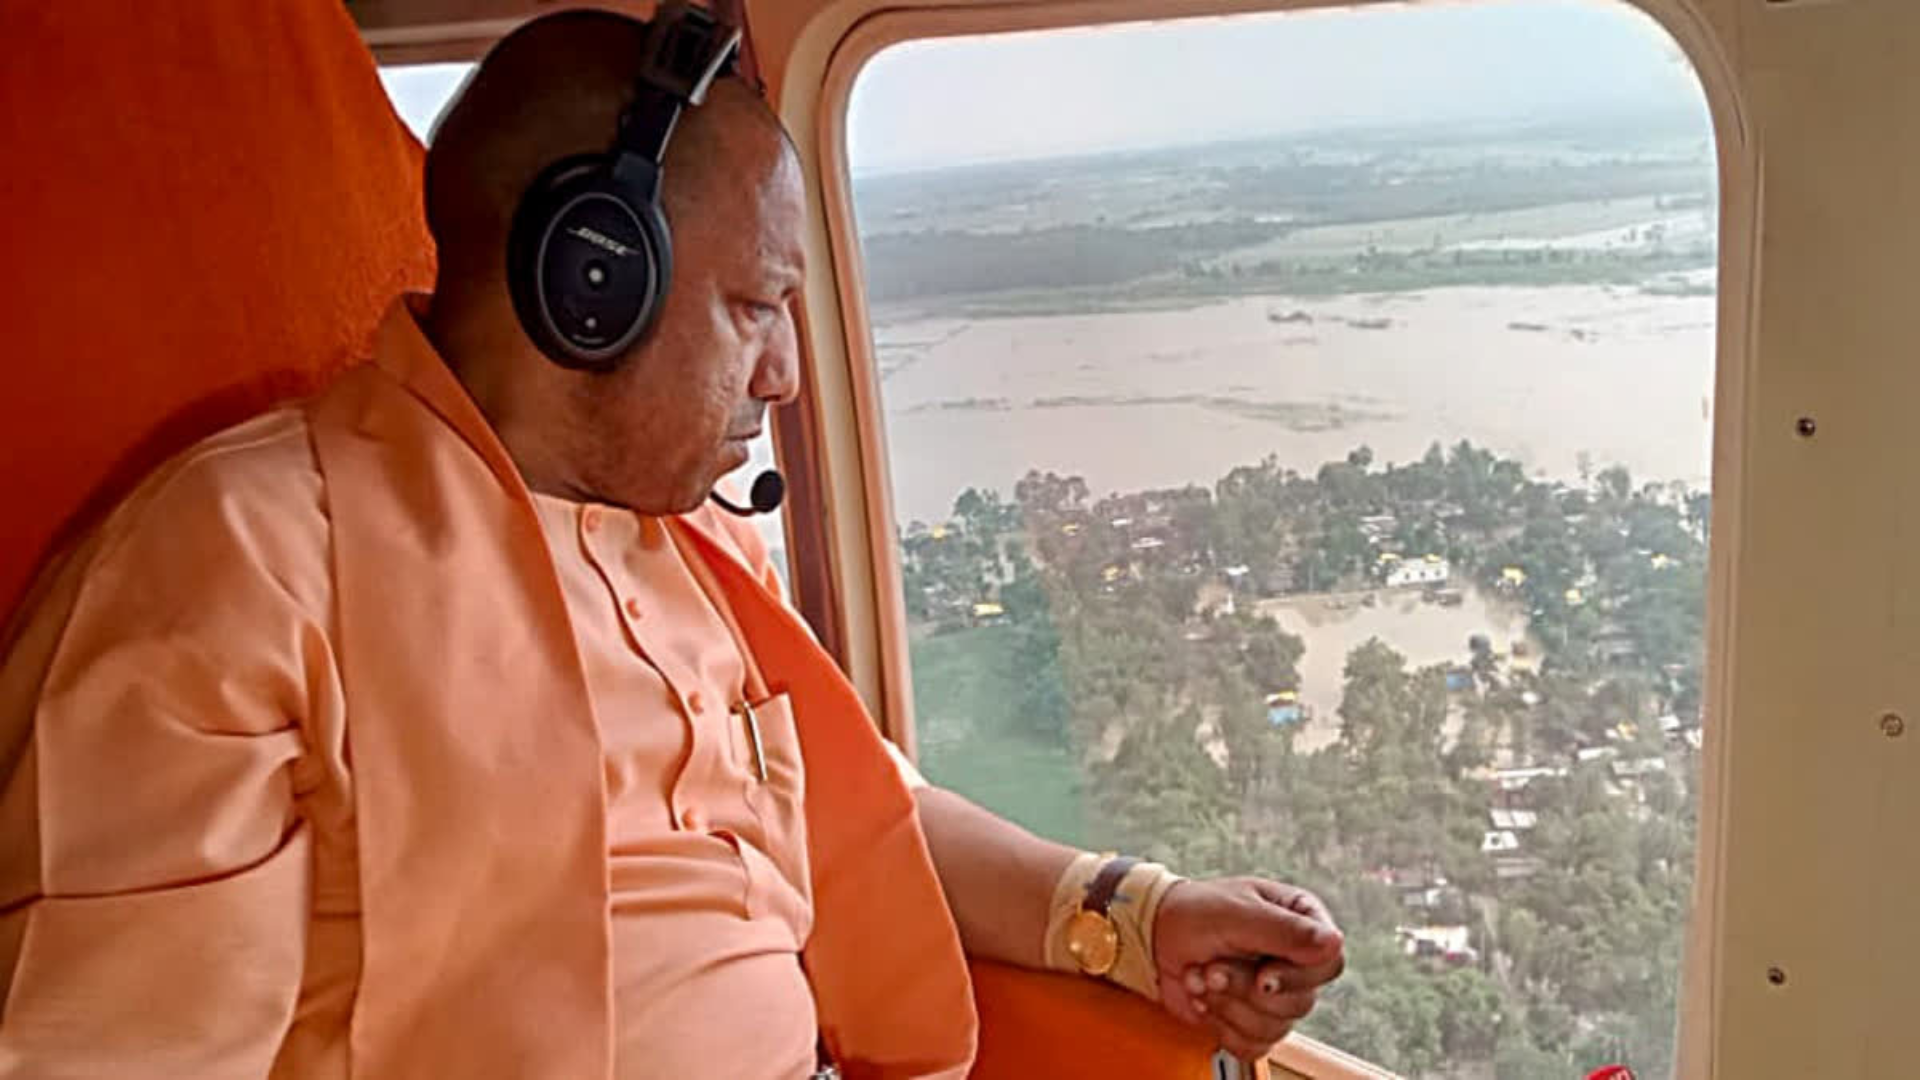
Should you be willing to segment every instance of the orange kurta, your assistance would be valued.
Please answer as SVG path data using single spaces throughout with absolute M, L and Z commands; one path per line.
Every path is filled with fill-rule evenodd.
M 381 367 L 360 369 L 306 410 L 278 412 L 214 438 L 161 471 L 69 560 L 0 673 L 0 736 L 29 750 L 0 800 L 0 973 L 14 982 L 0 1030 L 0 1076 L 558 1076 L 657 1075 L 635 1061 L 665 1031 L 709 1019 L 683 1041 L 711 1075 L 791 1075 L 813 1030 L 792 950 L 803 939 L 824 1028 L 853 1076 L 954 1075 L 970 1055 L 973 1021 L 955 940 L 902 786 L 846 685 L 770 591 L 752 532 L 703 513 L 670 527 L 528 498 L 463 395 L 404 313 L 382 327 Z M 770 781 L 757 782 L 724 702 L 748 690 L 712 599 L 737 618 L 767 676 L 762 719 Z M 744 994 L 771 1015 L 708 1007 L 706 997 Z M 804 765 L 826 761 L 838 783 L 800 788 Z M 758 1072 L 710 1056 L 722 1035 Z M 818 898 L 820 932 L 808 937 L 809 893 Z
M 606 753 L 617 1075 L 634 1078 L 695 1076 L 806 1077 L 815 1062 L 814 1006 L 798 958 L 813 919 L 802 813 L 803 772 L 790 716 L 756 715 L 761 751 L 757 759 L 742 716 L 729 707 L 747 698 L 745 667 L 731 636 L 659 521 L 621 510 L 536 495 L 534 500 L 566 599 Z M 750 1022 L 754 1037 L 746 1038 L 723 1016 Z M 759 781 L 759 762 L 767 764 L 767 782 Z

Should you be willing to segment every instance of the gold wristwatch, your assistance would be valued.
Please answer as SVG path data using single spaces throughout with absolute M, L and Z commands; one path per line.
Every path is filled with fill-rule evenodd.
M 1120 944 L 1118 932 L 1109 914 L 1109 909 L 1125 876 L 1140 861 L 1129 856 L 1107 860 L 1088 885 L 1081 908 L 1070 917 L 1065 930 L 1068 951 L 1083 973 L 1097 977 L 1105 976 L 1113 969 L 1118 959 Z

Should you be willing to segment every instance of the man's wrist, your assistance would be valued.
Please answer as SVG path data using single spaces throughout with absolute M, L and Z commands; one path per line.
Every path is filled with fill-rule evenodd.
M 1113 857 L 1084 852 L 1064 871 L 1056 884 L 1043 947 L 1043 962 L 1048 969 L 1091 975 L 1089 959 L 1098 960 L 1092 967 L 1100 970 L 1103 977 L 1153 1000 L 1159 1000 L 1158 976 L 1154 958 L 1154 929 L 1160 905 L 1167 892 L 1182 879 L 1155 863 L 1136 863 L 1126 870 L 1098 918 L 1111 926 L 1113 953 L 1108 967 L 1105 943 L 1087 948 L 1095 918 L 1082 914 L 1078 931 L 1082 945 L 1078 956 L 1074 950 L 1075 916 L 1088 908 L 1089 890 Z

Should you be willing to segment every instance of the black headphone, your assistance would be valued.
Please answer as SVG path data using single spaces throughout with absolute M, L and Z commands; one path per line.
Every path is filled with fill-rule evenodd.
M 622 114 L 611 150 L 565 158 L 544 169 L 522 197 L 514 216 L 507 251 L 507 281 L 519 321 L 531 340 L 553 361 L 570 369 L 599 372 L 614 371 L 627 351 L 651 328 L 669 288 L 672 272 L 671 236 L 660 201 L 662 159 L 682 110 L 703 103 L 710 84 L 735 61 L 743 35 L 697 7 L 664 4 L 650 25 L 642 51 L 633 102 Z

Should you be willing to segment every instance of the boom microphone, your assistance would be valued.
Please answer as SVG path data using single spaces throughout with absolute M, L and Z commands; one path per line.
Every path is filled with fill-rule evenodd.
M 731 502 L 716 491 L 710 494 L 712 501 L 726 511 L 742 517 L 771 513 L 779 508 L 784 498 L 785 490 L 784 478 L 777 470 L 768 469 L 758 474 L 751 486 L 748 507 L 742 507 Z

